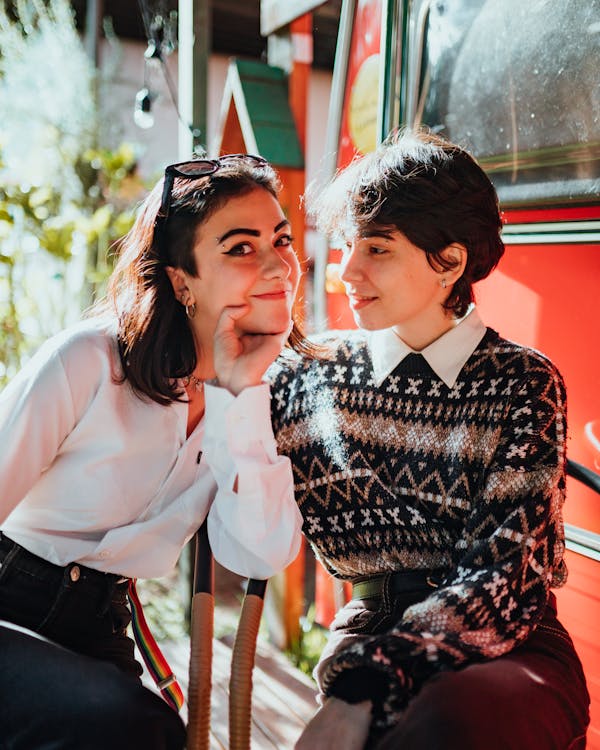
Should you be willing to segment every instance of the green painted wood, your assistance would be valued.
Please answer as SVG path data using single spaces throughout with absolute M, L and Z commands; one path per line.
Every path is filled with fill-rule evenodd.
M 237 70 L 246 106 L 260 155 L 275 165 L 280 167 L 303 168 L 304 160 L 291 109 L 288 100 L 288 86 L 287 77 L 283 70 L 260 62 L 243 60 L 234 60 Z

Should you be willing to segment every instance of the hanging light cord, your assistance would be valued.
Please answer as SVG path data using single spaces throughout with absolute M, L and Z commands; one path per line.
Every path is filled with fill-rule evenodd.
M 146 0 L 139 0 L 137 2 L 144 28 L 144 34 L 148 44 L 152 38 L 151 25 L 151 18 L 150 11 L 145 1 Z
M 195 139 L 201 135 L 200 130 L 184 120 L 178 106 L 178 93 L 176 87 L 165 60 L 162 50 L 162 41 L 156 39 L 151 27 L 151 15 L 146 0 L 138 0 L 138 5 L 142 19 L 145 33 L 148 44 L 154 43 L 154 49 L 152 58 L 158 60 L 176 113 L 179 120 L 190 132 Z M 146 82 L 146 72 L 144 72 L 144 79 Z

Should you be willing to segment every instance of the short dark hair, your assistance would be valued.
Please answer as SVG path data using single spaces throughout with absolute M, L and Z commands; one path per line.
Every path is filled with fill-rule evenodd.
M 350 225 L 361 233 L 373 229 L 392 228 L 399 231 L 412 243 L 424 251 L 431 266 L 436 270 L 449 270 L 455 265 L 441 254 L 444 249 L 454 243 L 463 245 L 467 252 L 467 263 L 461 278 L 457 280 L 443 306 L 457 317 L 463 317 L 474 298 L 472 285 L 490 274 L 503 255 L 504 245 L 500 236 L 502 224 L 496 192 L 490 180 L 475 160 L 466 150 L 428 131 L 406 129 L 393 134 L 375 151 L 354 161 L 336 176 L 311 207 L 319 228 L 327 234 L 343 232 L 344 226 Z
M 269 164 L 238 160 L 227 160 L 216 172 L 199 179 L 176 178 L 173 187 L 168 219 L 159 232 L 154 230 L 161 203 L 163 179 L 158 182 L 142 204 L 133 227 L 121 242 L 118 262 L 109 281 L 107 297 L 91 312 L 116 318 L 118 342 L 123 375 L 137 393 L 164 405 L 186 397 L 176 380 L 192 373 L 197 363 L 196 349 L 183 305 L 176 300 L 166 269 L 169 265 L 184 270 L 192 276 L 197 276 L 194 252 L 195 239 L 198 227 L 231 198 L 242 196 L 260 187 L 277 198 L 280 186 L 277 174 Z M 289 339 L 294 344 L 305 340 L 296 327 Z

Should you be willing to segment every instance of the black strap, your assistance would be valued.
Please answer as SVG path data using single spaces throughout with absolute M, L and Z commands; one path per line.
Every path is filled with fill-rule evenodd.
M 392 595 L 409 592 L 409 591 L 429 588 L 434 589 L 441 585 L 445 572 L 439 568 L 434 570 L 421 570 L 401 571 L 383 574 L 356 579 L 352 582 L 352 599 L 370 599 L 383 597 L 386 590 Z

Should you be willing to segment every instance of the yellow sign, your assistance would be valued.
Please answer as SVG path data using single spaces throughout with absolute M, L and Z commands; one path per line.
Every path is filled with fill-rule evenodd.
M 365 59 L 358 71 L 352 85 L 349 103 L 348 126 L 351 137 L 357 149 L 364 154 L 374 150 L 377 144 L 377 119 L 379 92 L 379 64 L 380 58 L 379 54 L 374 54 Z

